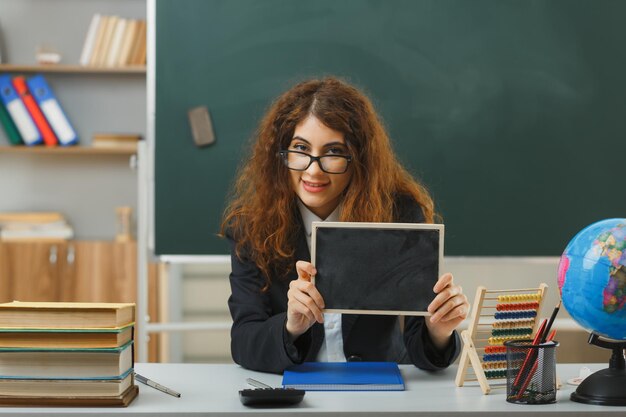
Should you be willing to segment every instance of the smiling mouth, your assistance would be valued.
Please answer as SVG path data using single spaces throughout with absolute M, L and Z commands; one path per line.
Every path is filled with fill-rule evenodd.
M 324 187 L 329 184 L 327 182 L 323 183 L 317 182 L 311 182 L 302 180 L 303 184 L 309 187 Z
M 328 183 L 314 183 L 303 180 L 302 179 L 303 184 L 308 187 L 320 188 L 324 187 L 328 185 Z

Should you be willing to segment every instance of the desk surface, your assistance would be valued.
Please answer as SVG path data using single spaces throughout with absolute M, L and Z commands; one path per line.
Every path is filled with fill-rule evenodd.
M 139 397 L 127 408 L 0 408 L 0 414 L 16 415 L 20 417 L 49 415 L 56 416 L 117 416 L 121 415 L 143 417 L 170 416 L 244 416 L 256 414 L 279 415 L 283 416 L 302 415 L 310 416 L 321 415 L 352 414 L 362 416 L 388 415 L 401 416 L 429 415 L 448 416 L 456 415 L 471 416 L 482 416 L 486 413 L 512 413 L 516 415 L 584 416 L 593 413 L 615 413 L 626 414 L 626 407 L 592 406 L 569 401 L 569 396 L 575 388 L 565 383 L 557 395 L 557 404 L 541 405 L 520 405 L 507 403 L 505 399 L 506 388 L 496 388 L 488 395 L 482 395 L 479 386 L 456 387 L 454 381 L 456 366 L 439 373 L 427 373 L 411 366 L 401 366 L 407 390 L 400 392 L 307 392 L 303 402 L 296 407 L 263 409 L 252 409 L 244 406 L 239 402 L 238 391 L 247 387 L 245 378 L 251 377 L 271 385 L 280 386 L 283 376 L 252 372 L 235 365 L 187 364 L 136 364 L 136 372 L 182 393 L 182 398 L 176 398 L 141 384 Z M 558 365 L 559 376 L 563 382 L 578 375 L 580 365 Z M 587 365 L 593 371 L 605 368 L 603 364 Z

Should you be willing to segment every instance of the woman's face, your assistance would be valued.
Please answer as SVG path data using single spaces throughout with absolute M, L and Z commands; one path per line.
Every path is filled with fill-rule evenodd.
M 290 178 L 295 192 L 308 209 L 322 219 L 328 217 L 340 203 L 343 192 L 349 184 L 352 173 L 350 165 L 345 173 L 335 174 L 324 172 L 321 168 L 319 162 L 315 161 L 304 171 L 290 170 Z M 293 137 L 287 150 L 302 152 L 313 156 L 338 155 L 349 155 L 348 150 L 343 133 L 334 130 L 323 124 L 320 120 L 313 116 L 310 116 L 296 126 Z

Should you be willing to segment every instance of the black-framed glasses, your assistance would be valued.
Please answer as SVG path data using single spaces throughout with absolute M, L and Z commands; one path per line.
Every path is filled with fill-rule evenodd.
M 304 171 L 308 169 L 313 162 L 317 161 L 322 171 L 331 174 L 341 174 L 347 171 L 349 164 L 352 160 L 352 156 L 346 155 L 333 155 L 313 156 L 304 152 L 289 150 L 283 150 L 278 152 L 282 158 L 284 163 L 289 169 L 297 171 Z

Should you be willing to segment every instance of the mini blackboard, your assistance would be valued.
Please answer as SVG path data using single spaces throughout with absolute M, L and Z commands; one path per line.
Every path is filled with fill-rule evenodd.
M 443 256 L 444 226 L 436 224 L 396 223 L 322 222 L 312 222 L 311 256 L 318 273 L 313 280 L 325 303 L 325 312 L 371 314 L 429 315 L 427 307 L 435 296 L 433 288 L 438 278 Z

